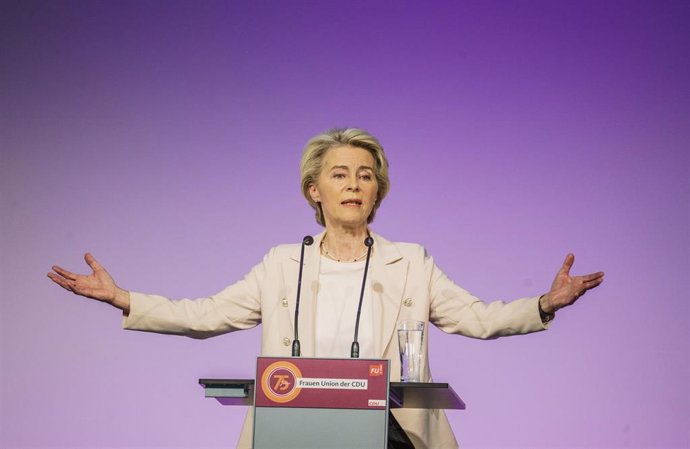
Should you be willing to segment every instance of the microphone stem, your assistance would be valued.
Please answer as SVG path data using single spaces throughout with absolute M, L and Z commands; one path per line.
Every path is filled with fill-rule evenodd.
M 351 358 L 359 358 L 359 353 L 358 332 L 360 320 L 361 311 L 366 285 L 366 281 L 372 247 L 372 245 L 368 245 L 367 254 L 365 265 L 361 291 L 360 296 L 357 313 L 355 328 L 354 340 L 352 344 L 351 351 Z
M 300 261 L 298 277 L 294 323 L 294 337 L 292 347 L 292 356 L 297 357 L 301 356 L 301 351 L 298 332 L 298 324 L 299 310 L 302 276 L 304 261 L 304 255 L 305 245 L 310 245 L 314 242 L 311 236 L 306 236 L 302 242 L 300 256 Z

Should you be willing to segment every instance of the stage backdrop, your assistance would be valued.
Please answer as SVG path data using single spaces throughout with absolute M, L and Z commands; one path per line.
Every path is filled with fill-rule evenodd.
M 258 329 L 202 341 L 121 330 L 121 315 L 109 306 L 68 294 L 44 277 L 53 263 L 84 273 L 83 252 L 91 250 L 124 288 L 181 298 L 206 296 L 241 278 L 272 246 L 321 232 L 299 190 L 298 160 L 302 147 L 312 135 L 334 126 L 360 126 L 379 136 L 390 158 L 392 189 L 372 228 L 389 239 L 422 243 L 454 281 L 487 301 L 545 293 L 568 251 L 576 253 L 575 273 L 606 271 L 605 284 L 559 314 L 548 332 L 487 342 L 430 332 L 431 364 L 435 379 L 453 384 L 469 408 L 448 413 L 458 439 L 467 448 L 688 448 L 689 386 L 689 130 L 688 3 L 683 1 L 488 1 L 467 2 L 329 1 L 3 1 L 1 8 L 1 293 L 2 339 L 0 446 L 6 448 L 225 448 L 234 446 L 245 411 L 204 399 L 197 378 L 252 378 L 261 335 Z

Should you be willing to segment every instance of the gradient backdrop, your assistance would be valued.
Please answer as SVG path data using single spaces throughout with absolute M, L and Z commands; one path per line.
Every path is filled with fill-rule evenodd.
M 44 277 L 53 263 L 85 273 L 82 253 L 91 250 L 124 288 L 181 298 L 209 295 L 242 277 L 271 246 L 320 232 L 298 188 L 298 158 L 309 137 L 332 126 L 361 126 L 381 138 L 391 160 L 392 190 L 372 228 L 390 239 L 422 243 L 456 282 L 487 301 L 544 293 L 568 250 L 576 253 L 575 273 L 605 270 L 607 282 L 558 316 L 549 332 L 484 342 L 431 331 L 431 363 L 436 380 L 450 382 L 469 405 L 467 410 L 448 413 L 460 443 L 468 448 L 689 448 L 689 224 L 690 184 L 689 1 L 479 1 L 475 2 L 243 1 L 1 1 L 1 294 L 1 448 L 233 448 L 245 412 L 204 398 L 198 377 L 252 377 L 261 334 L 254 330 L 204 341 L 123 331 L 117 310 L 68 294 Z

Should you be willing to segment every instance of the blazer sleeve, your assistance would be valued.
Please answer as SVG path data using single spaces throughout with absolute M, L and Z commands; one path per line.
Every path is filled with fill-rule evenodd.
M 493 339 L 504 336 L 523 334 L 544 330 L 548 327 L 541 319 L 538 308 L 539 297 L 526 297 L 509 302 L 497 301 L 488 303 L 484 302 L 456 284 L 445 275 L 429 255 L 424 252 L 424 265 L 430 281 L 430 309 L 429 321 L 445 332 L 459 334 L 473 338 L 486 339 Z
M 172 300 L 162 296 L 134 292 L 130 292 L 130 313 L 124 317 L 123 325 L 125 329 L 186 336 L 201 339 L 254 327 L 261 323 L 262 286 L 267 279 L 274 259 L 274 248 L 264 258 L 262 262 L 257 265 L 240 281 L 227 287 L 218 293 L 207 298 Z

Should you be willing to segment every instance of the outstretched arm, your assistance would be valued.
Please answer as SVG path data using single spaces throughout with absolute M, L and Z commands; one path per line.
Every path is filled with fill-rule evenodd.
M 598 272 L 580 276 L 571 276 L 570 270 L 574 262 L 575 256 L 570 252 L 566 257 L 552 284 L 550 291 L 541 297 L 539 302 L 541 310 L 548 314 L 552 314 L 562 308 L 573 304 L 583 295 L 589 290 L 595 288 L 604 281 L 604 272 Z
M 108 303 L 117 308 L 122 310 L 126 313 L 129 313 L 130 303 L 129 292 L 117 286 L 113 279 L 109 274 L 96 260 L 90 253 L 86 253 L 84 257 L 86 262 L 92 270 L 92 273 L 87 275 L 76 274 L 57 266 L 52 267 L 53 272 L 46 274 L 50 279 L 61 287 L 78 295 Z

